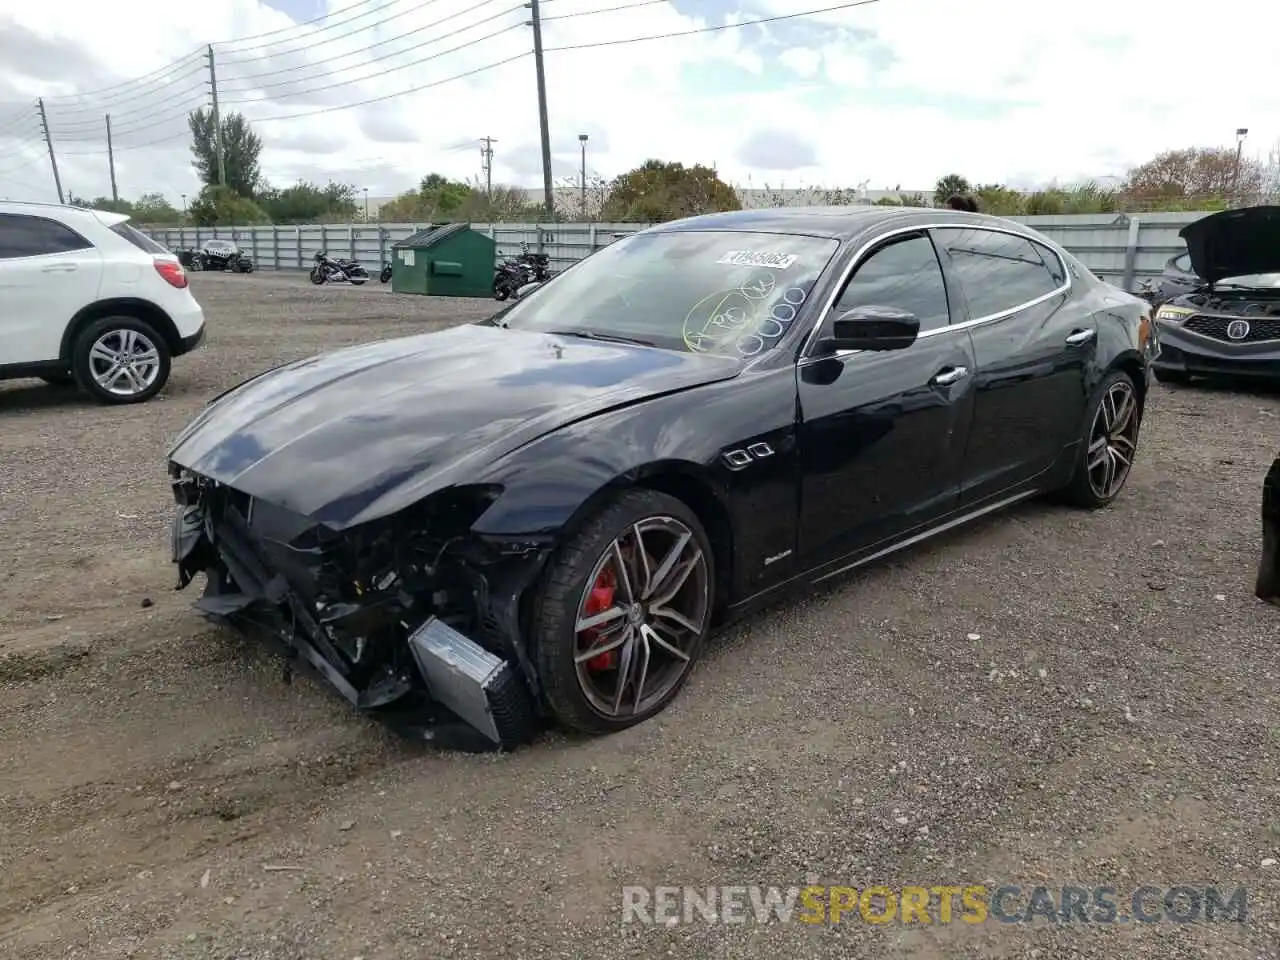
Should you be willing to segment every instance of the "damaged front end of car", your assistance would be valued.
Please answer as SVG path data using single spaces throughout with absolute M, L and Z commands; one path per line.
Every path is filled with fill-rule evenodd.
M 169 475 L 179 509 L 172 526 L 172 549 L 180 590 L 204 572 L 207 585 L 195 608 L 211 619 L 282 643 L 288 666 L 300 656 L 359 710 L 381 715 L 391 725 L 431 740 L 465 729 L 479 731 L 491 745 L 509 748 L 532 738 L 540 712 L 538 679 L 523 639 L 519 599 L 539 575 L 553 545 L 550 539 L 501 540 L 475 535 L 470 528 L 502 491 L 493 485 L 450 486 L 393 515 L 338 530 L 172 464 Z

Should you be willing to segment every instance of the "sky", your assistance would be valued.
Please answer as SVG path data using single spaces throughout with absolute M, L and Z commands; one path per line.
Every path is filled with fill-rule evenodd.
M 1280 97 L 1265 38 L 1250 55 L 1248 36 L 1275 37 L 1280 27 L 1280 6 L 1233 0 L 1214 3 L 1078 0 L 1065 7 L 1004 0 L 876 0 L 855 7 L 760 24 L 741 23 L 836 5 L 834 0 L 541 0 L 548 113 L 556 183 L 579 176 L 581 134 L 587 134 L 587 176 L 611 178 L 650 158 L 712 165 L 734 185 L 927 190 L 945 173 L 1022 188 L 1119 175 L 1162 150 L 1190 146 L 1234 146 L 1236 128 L 1249 128 L 1245 154 L 1265 158 L 1280 135 Z M 226 0 L 186 8 L 158 0 L 46 3 L 0 0 L 0 198 L 57 200 L 35 99 L 42 96 L 65 190 L 87 198 L 111 194 L 104 115 L 111 113 L 118 191 L 123 199 L 159 192 L 175 203 L 199 190 L 188 147 L 186 112 L 209 102 L 207 46 L 212 43 L 222 110 L 242 112 L 263 139 L 262 170 L 273 185 L 334 179 L 381 198 L 410 190 L 429 171 L 464 180 L 481 176 L 480 137 L 493 137 L 493 181 L 536 188 L 542 182 L 536 77 L 528 9 L 517 0 Z M 1200 24 L 1231 30 L 1232 43 L 1199 44 Z M 740 26 L 646 42 L 608 43 L 729 24 Z M 1194 71 L 1179 58 L 1194 48 Z

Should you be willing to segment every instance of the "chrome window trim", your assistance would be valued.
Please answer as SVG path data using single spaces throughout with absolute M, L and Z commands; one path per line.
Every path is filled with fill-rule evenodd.
M 852 274 L 867 257 L 872 248 L 893 237 L 903 234 L 942 229 L 981 230 L 1015 236 L 1052 251 L 1068 280 L 1057 288 L 1031 300 L 1000 312 L 955 323 L 918 334 L 918 340 L 959 330 L 969 329 L 1009 317 L 1067 292 L 1072 288 L 1071 273 L 1059 251 L 1046 240 L 1012 228 L 981 223 L 944 221 L 895 228 L 878 235 L 861 246 L 842 271 L 817 320 L 805 340 L 798 365 L 803 365 L 811 361 L 828 359 L 830 355 L 816 357 L 811 354 L 815 340 Z M 836 351 L 835 357 L 842 358 L 864 351 Z

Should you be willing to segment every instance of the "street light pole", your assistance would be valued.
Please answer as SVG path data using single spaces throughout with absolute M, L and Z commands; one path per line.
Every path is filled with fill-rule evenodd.
M 364 219 L 367 224 L 369 217 L 368 194 L 368 187 L 363 187 L 364 201 Z
M 581 209 L 584 220 L 589 219 L 587 213 L 586 197 L 585 162 L 585 153 L 588 136 L 587 134 L 580 134 L 579 138 L 581 150 L 581 169 L 580 173 L 581 179 L 580 183 L 581 197 Z
M 1235 205 L 1239 206 L 1239 199 L 1238 188 L 1242 148 L 1244 140 L 1248 133 L 1248 128 L 1237 128 L 1236 132 L 1237 144 L 1233 176 L 1232 193 L 1232 201 Z

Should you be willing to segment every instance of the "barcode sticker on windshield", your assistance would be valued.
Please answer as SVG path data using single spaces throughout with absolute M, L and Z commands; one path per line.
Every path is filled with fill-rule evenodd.
M 717 262 L 721 264 L 729 264 L 739 266 L 747 266 L 783 270 L 794 264 L 799 257 L 789 254 L 749 251 L 730 251 L 722 256 Z

